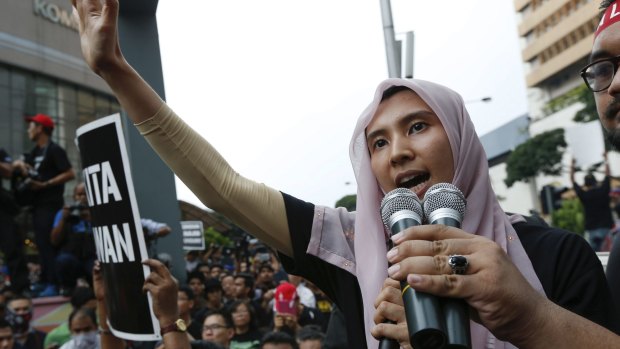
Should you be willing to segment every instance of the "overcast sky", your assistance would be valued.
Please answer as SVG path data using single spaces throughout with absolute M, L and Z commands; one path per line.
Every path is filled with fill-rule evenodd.
M 331 206 L 341 197 L 357 191 L 348 155 L 348 146 L 357 117 L 370 101 L 377 84 L 388 76 L 379 0 L 232 0 L 220 1 L 188 0 L 178 1 L 159 1 L 158 20 L 167 101 L 178 114 L 215 146 L 240 174 L 315 204 Z M 397 36 L 412 29 L 415 33 L 415 77 L 443 84 L 459 92 L 467 102 L 491 96 L 491 103 L 473 102 L 466 104 L 480 136 L 527 112 L 526 95 L 513 0 L 450 0 L 446 1 L 392 0 L 392 10 Z M 177 179 L 178 198 L 202 206 L 189 190 Z

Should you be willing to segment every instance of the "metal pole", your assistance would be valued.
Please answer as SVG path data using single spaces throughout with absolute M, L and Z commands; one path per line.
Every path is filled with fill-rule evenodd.
M 405 46 L 406 50 L 405 55 L 405 68 L 404 77 L 408 79 L 412 79 L 414 72 L 414 32 L 409 30 L 406 34 L 406 42 Z
M 390 0 L 380 0 L 381 9 L 385 43 L 388 68 L 388 74 L 390 78 L 397 78 L 401 76 L 400 57 L 397 53 L 396 43 L 393 23 Z

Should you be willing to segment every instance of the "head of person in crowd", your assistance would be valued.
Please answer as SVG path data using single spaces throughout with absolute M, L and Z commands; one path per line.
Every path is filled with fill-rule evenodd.
M 249 332 L 258 330 L 258 321 L 255 309 L 251 304 L 246 301 L 241 300 L 237 300 L 230 304 L 228 308 L 230 310 L 233 323 L 236 334 L 243 334 Z
M 86 308 L 79 308 L 72 311 L 69 317 L 69 328 L 73 344 L 72 348 L 77 349 L 94 349 L 99 348 L 99 340 L 98 336 L 96 315 L 94 310 Z
M 210 279 L 210 268 L 208 264 L 204 262 L 199 262 L 201 263 L 198 263 L 195 270 L 202 273 L 204 276 L 206 280 Z
M 185 285 L 181 285 L 178 289 L 177 305 L 179 311 L 179 315 L 182 319 L 186 320 L 189 318 L 193 308 L 194 308 L 194 292 L 189 286 Z
M 224 298 L 228 300 L 233 299 L 234 299 L 235 291 L 234 281 L 235 277 L 231 274 L 226 274 L 222 276 L 221 280 L 221 284 L 223 295 Z
M 254 294 L 254 277 L 247 273 L 241 273 L 234 276 L 234 299 L 241 300 L 252 299 Z
M 589 188 L 593 188 L 596 187 L 598 182 L 597 182 L 596 178 L 593 174 L 589 173 L 584 177 L 584 186 L 589 189 Z
M 603 12 L 599 26 L 596 30 L 589 64 L 581 70 L 581 74 L 586 84 L 593 93 L 599 117 L 610 142 L 616 149 L 620 149 L 620 78 L 616 75 L 620 53 L 620 18 L 617 14 L 619 10 L 617 1 L 605 0 L 600 4 Z
M 7 305 L 5 318 L 11 326 L 15 335 L 17 336 L 26 334 L 30 329 L 30 323 L 33 317 L 32 300 L 28 297 L 24 295 L 16 295 L 7 301 Z
M 70 299 L 70 303 L 73 309 L 86 308 L 90 309 L 95 310 L 97 305 L 97 301 L 93 289 L 90 287 L 79 286 L 81 287 L 76 287 L 73 291 Z
M 204 297 L 204 293 L 206 280 L 204 276 L 201 272 L 195 270 L 195 271 L 189 273 L 187 279 L 187 283 L 194 293 L 194 298 Z
M 215 279 L 208 279 L 205 285 L 205 295 L 207 307 L 210 309 L 220 309 L 223 304 L 222 299 L 223 301 L 223 295 L 222 286 L 219 280 Z
M 284 282 L 277 286 L 274 293 L 273 303 L 274 331 L 278 331 L 285 332 L 294 337 L 298 329 L 299 305 L 299 298 L 297 294 L 296 287 L 290 283 Z
M 238 263 L 237 273 L 249 273 L 250 271 L 249 264 L 247 260 L 243 259 Z
M 211 270 L 210 271 L 211 278 L 219 280 L 220 276 L 220 275 L 223 271 L 224 267 L 220 264 L 215 263 L 210 266 Z
M 185 255 L 185 267 L 187 272 L 191 272 L 197 269 L 197 266 L 200 264 L 199 255 L 198 251 L 194 250 L 189 250 Z
M 228 312 L 221 310 L 217 310 L 208 313 L 203 322 L 202 339 L 214 342 L 228 349 L 231 340 L 234 335 L 234 330 L 231 318 Z
M 53 121 L 50 116 L 43 114 L 38 114 L 31 117 L 27 117 L 26 120 L 29 124 L 28 125 L 27 133 L 30 140 L 34 142 L 38 142 L 44 137 L 46 140 L 50 138 L 55 126 Z
M 294 337 L 286 333 L 282 332 L 268 332 L 261 340 L 260 349 L 299 349 L 298 345 Z
M 296 338 L 300 349 L 321 349 L 325 334 L 322 332 L 320 327 L 316 325 L 307 325 L 299 329 Z
M 73 197 L 75 205 L 76 204 L 78 204 L 84 206 L 88 206 L 88 201 L 86 193 L 85 185 L 82 181 L 82 183 L 78 183 L 74 188 Z
M 273 267 L 270 262 L 264 262 L 259 265 L 257 269 L 257 273 L 256 284 L 259 285 L 273 285 L 274 283 L 274 271 Z
M 13 349 L 15 344 L 12 327 L 4 318 L 0 318 L 0 349 Z

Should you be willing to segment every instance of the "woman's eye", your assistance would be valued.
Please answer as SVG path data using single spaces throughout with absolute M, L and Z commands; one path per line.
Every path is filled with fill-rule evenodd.
M 373 149 L 381 148 L 382 147 L 386 145 L 388 145 L 387 144 L 386 140 L 382 139 L 378 139 L 380 140 L 376 140 L 373 144 Z
M 411 126 L 410 131 L 411 134 L 415 134 L 420 132 L 424 130 L 427 126 L 427 124 L 422 122 L 418 122 L 416 123 L 415 123 Z

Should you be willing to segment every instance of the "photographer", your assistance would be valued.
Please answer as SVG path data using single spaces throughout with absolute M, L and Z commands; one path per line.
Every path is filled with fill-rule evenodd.
M 54 123 L 48 115 L 39 114 L 25 119 L 29 123 L 27 131 L 29 139 L 36 144 L 30 153 L 26 154 L 24 160 L 13 161 L 14 175 L 27 177 L 18 187 L 16 194 L 17 198 L 27 197 L 31 200 L 22 203 L 32 206 L 33 227 L 35 235 L 35 242 L 38 248 L 40 265 L 42 269 L 41 280 L 45 287 L 39 296 L 52 296 L 57 294 L 56 283 L 56 276 L 53 269 L 56 252 L 50 241 L 50 233 L 56 212 L 63 207 L 64 183 L 74 178 L 75 174 L 64 149 L 50 139 L 54 128 Z
M 22 293 L 28 287 L 27 270 L 25 256 L 23 252 L 23 246 L 17 226 L 14 220 L 14 216 L 19 212 L 19 208 L 15 202 L 10 192 L 3 187 L 3 178 L 10 178 L 12 173 L 11 158 L 5 150 L 0 148 L 0 250 L 4 255 L 8 266 L 12 290 L 16 293 Z
M 63 295 L 69 295 L 76 286 L 76 282 L 79 277 L 85 277 L 90 281 L 92 278 L 92 270 L 96 256 L 95 243 L 91 223 L 90 211 L 87 205 L 86 193 L 84 183 L 79 183 L 74 189 L 74 204 L 67 206 L 57 212 L 51 233 L 50 239 L 53 246 L 58 248 L 59 252 L 55 259 L 55 269 L 61 287 L 60 292 Z

